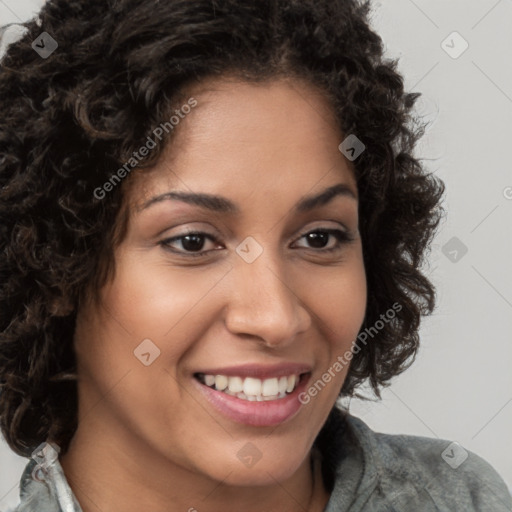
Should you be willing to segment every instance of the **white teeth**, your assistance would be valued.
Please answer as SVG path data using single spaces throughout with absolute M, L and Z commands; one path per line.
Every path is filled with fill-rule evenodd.
M 260 394 L 261 392 L 262 383 L 260 379 L 253 378 L 249 377 L 248 377 L 244 380 L 243 385 L 243 391 L 247 396 L 251 395 L 256 396 Z
M 243 378 L 239 376 L 211 375 L 203 374 L 200 380 L 209 387 L 213 387 L 217 390 L 244 400 L 253 401 L 268 401 L 280 399 L 285 397 L 287 393 L 291 393 L 297 386 L 299 381 L 299 375 L 294 375 L 271 378 L 262 380 L 257 378 L 249 377 Z
M 263 381 L 262 389 L 261 392 L 264 397 L 268 397 L 277 395 L 278 393 L 278 379 L 276 378 L 270 378 L 272 379 L 267 379 Z
M 226 376 L 222 375 L 216 375 L 215 378 L 215 386 L 217 390 L 222 391 L 226 389 L 228 385 L 228 379 Z
M 288 378 L 288 386 L 286 390 L 286 392 L 290 393 L 294 389 L 296 381 L 296 377 L 297 376 L 293 375 L 292 376 Z
M 231 392 L 236 393 L 234 394 L 239 393 L 243 391 L 243 382 L 241 378 L 239 377 L 229 377 L 228 380 L 228 387 Z

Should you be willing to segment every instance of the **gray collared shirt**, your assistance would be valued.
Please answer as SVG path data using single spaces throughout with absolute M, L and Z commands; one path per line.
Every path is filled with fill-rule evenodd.
M 490 465 L 474 453 L 465 450 L 460 445 L 446 441 L 413 436 L 380 434 L 373 431 L 361 420 L 335 409 L 331 415 L 330 429 L 327 438 L 333 441 L 322 452 L 322 469 L 326 483 L 331 495 L 324 512 L 512 512 L 512 499 L 503 480 Z M 58 458 L 54 457 L 44 462 L 31 460 L 24 471 L 21 483 L 21 502 L 14 512 L 83 512 L 67 482 Z

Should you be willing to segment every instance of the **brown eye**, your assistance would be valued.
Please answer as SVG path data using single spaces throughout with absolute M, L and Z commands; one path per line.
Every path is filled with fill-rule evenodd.
M 308 242 L 312 247 L 317 248 L 324 248 L 327 244 L 332 234 L 324 232 L 318 231 L 309 233 L 305 236 Z
M 181 238 L 181 243 L 183 248 L 187 251 L 200 251 L 204 245 L 205 239 L 200 235 L 192 234 L 194 235 L 187 235 Z
M 302 236 L 299 240 L 304 239 L 309 244 L 310 248 L 319 250 L 317 252 L 326 252 L 338 250 L 345 244 L 354 240 L 354 238 L 347 232 L 341 230 L 331 229 L 316 229 L 318 230 L 311 231 Z M 333 246 L 326 248 L 331 238 L 337 242 Z
M 215 238 L 206 233 L 200 232 L 189 232 L 170 238 L 161 241 L 159 244 L 167 250 L 186 256 L 203 256 L 216 249 L 203 250 L 207 242 L 205 241 L 216 242 Z M 178 243 L 181 247 L 175 248 Z

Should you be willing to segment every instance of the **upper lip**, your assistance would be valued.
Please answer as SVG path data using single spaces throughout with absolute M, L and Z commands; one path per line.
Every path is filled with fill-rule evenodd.
M 223 375 L 228 376 L 251 377 L 263 379 L 285 376 L 298 375 L 311 372 L 311 365 L 298 363 L 283 363 L 275 365 L 246 364 L 221 368 L 209 368 L 194 372 L 197 373 L 212 375 Z

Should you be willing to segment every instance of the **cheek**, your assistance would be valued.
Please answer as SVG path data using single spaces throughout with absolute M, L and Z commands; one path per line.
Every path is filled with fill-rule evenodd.
M 367 299 L 367 286 L 364 266 L 361 260 L 355 260 L 351 265 L 338 272 L 332 272 L 323 279 L 319 279 L 317 285 L 308 287 L 307 296 L 311 310 L 315 312 L 318 318 L 317 324 L 323 331 L 324 338 L 329 339 L 331 350 L 338 353 L 330 355 L 335 357 L 349 348 L 359 332 L 365 316 Z
M 202 272 L 192 267 L 171 267 L 160 260 L 153 261 L 149 258 L 142 259 L 141 255 L 135 253 L 124 255 L 122 262 L 116 270 L 116 281 L 104 294 L 105 303 L 111 305 L 116 314 L 116 320 L 129 332 L 134 340 L 147 338 L 164 341 L 168 349 L 180 350 L 179 339 L 183 339 L 184 329 L 191 326 L 191 318 L 196 316 L 202 310 L 204 299 L 230 269 L 229 265 L 218 265 Z M 169 346 L 168 339 L 173 338 L 173 343 Z M 200 327 L 197 322 L 193 322 L 192 326 Z
M 331 273 L 331 279 L 320 280 L 317 286 L 309 288 L 309 297 L 312 311 L 316 312 L 317 320 L 317 325 L 322 337 L 326 342 L 323 346 L 327 350 L 319 351 L 320 357 L 318 369 L 301 399 L 310 404 L 318 411 L 318 417 L 324 419 L 334 404 L 349 370 L 353 355 L 352 350 L 365 316 L 367 296 L 367 285 L 363 262 L 358 260 L 338 273 Z

